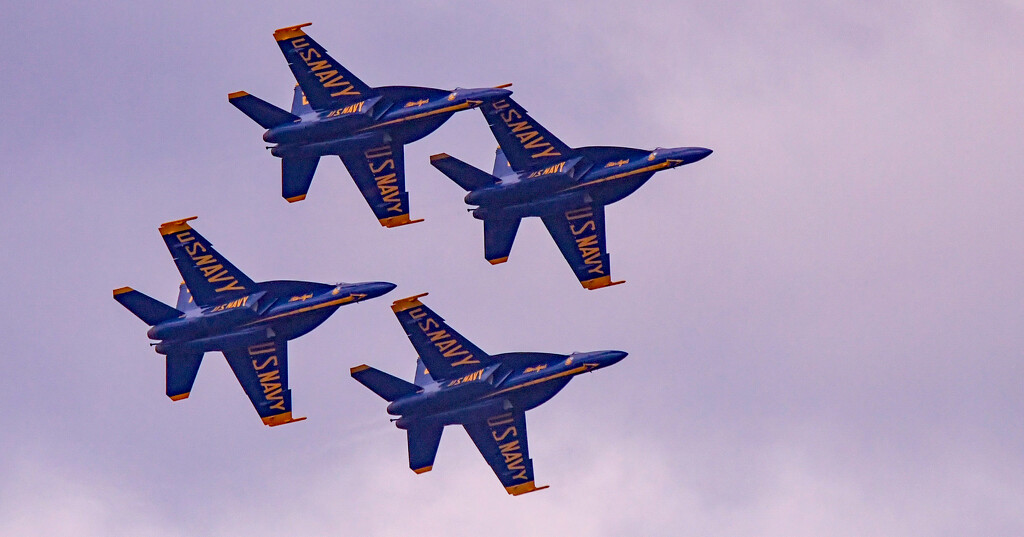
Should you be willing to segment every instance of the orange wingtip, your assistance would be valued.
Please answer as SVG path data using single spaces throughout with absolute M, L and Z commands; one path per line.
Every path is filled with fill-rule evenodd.
M 509 87 L 510 87 L 514 84 L 512 83 L 507 83 L 495 86 L 494 85 L 494 89 L 503 89 Z
M 355 375 L 355 374 L 365 370 L 370 369 L 370 366 L 363 364 L 361 365 L 350 368 L 350 373 L 351 375 Z
M 588 290 L 592 290 L 621 284 L 625 283 L 625 281 L 612 282 L 610 276 L 605 276 L 585 281 L 581 281 L 582 286 Z
M 438 154 L 432 155 L 428 158 L 432 162 L 439 160 L 450 158 L 452 157 L 446 153 L 442 153 Z
M 311 22 L 298 25 L 282 28 L 275 30 L 274 35 L 275 40 L 280 41 L 304 35 L 306 34 L 301 29 L 312 24 Z
M 190 229 L 191 229 L 187 222 L 197 219 L 197 216 L 187 218 L 168 222 L 167 222 L 160 225 L 159 230 L 162 235 L 167 235 Z
M 306 194 L 301 195 L 285 198 L 289 203 L 292 203 L 304 200 L 306 198 Z
M 394 301 L 392 305 L 392 310 L 396 313 L 421 305 L 419 298 L 429 295 L 427 293 L 420 294 Z
M 189 398 L 190 392 L 186 392 L 181 394 L 171 395 L 168 397 L 173 401 L 177 401 Z
M 391 228 L 409 224 L 412 224 L 424 221 L 423 219 L 411 220 L 409 214 L 379 219 L 380 224 L 385 227 Z
M 488 259 L 488 262 L 493 265 L 504 263 L 508 261 L 508 256 L 505 256 L 505 257 L 493 259 Z
M 416 474 L 420 474 L 428 472 L 432 470 L 432 466 L 433 465 L 420 468 L 413 469 L 413 470 Z
M 236 91 L 238 92 L 233 92 L 228 94 L 228 99 L 231 100 L 250 95 L 245 91 Z
M 536 487 L 534 480 L 526 483 L 505 487 L 508 494 L 515 496 L 548 488 L 549 486 Z
M 130 287 L 121 287 L 123 288 L 114 289 L 113 292 L 113 296 L 117 296 L 121 294 L 127 293 L 133 291 L 134 289 Z
M 281 414 L 262 418 L 262 420 L 265 425 L 272 427 L 305 420 L 307 417 L 293 418 L 291 412 L 286 412 Z

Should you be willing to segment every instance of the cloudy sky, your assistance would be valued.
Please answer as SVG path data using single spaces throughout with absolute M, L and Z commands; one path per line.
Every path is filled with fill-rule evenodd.
M 0 534 L 82 536 L 377 535 L 1018 536 L 1024 533 L 1024 370 L 1024 156 L 1024 5 L 1018 0 L 908 2 L 633 2 L 408 2 L 168 3 L 63 4 L 19 1 L 4 7 L 0 146 L 6 190 L 0 201 L 3 358 L 0 362 Z M 524 223 L 508 264 L 492 267 L 483 259 L 481 224 L 464 212 L 463 191 L 429 166 L 428 156 L 442 151 L 488 169 L 495 145 L 478 111 L 462 113 L 405 152 L 413 216 L 427 221 L 400 229 L 380 229 L 338 159 L 324 159 L 306 202 L 288 205 L 280 198 L 279 162 L 264 150 L 259 127 L 228 104 L 226 94 L 240 89 L 287 107 L 294 82 L 271 35 L 275 28 L 311 21 L 310 34 L 369 85 L 484 86 L 513 82 L 516 98 L 569 145 L 705 146 L 716 152 L 701 163 L 662 173 L 606 213 L 613 274 L 627 285 L 584 292 L 537 219 Z M 400 286 L 387 297 L 346 308 L 290 347 L 294 409 L 308 421 L 273 429 L 263 427 L 220 355 L 208 354 L 189 400 L 172 404 L 164 395 L 163 359 L 148 347 L 144 325 L 110 298 L 112 289 L 128 285 L 171 303 L 180 279 L 156 230 L 161 222 L 196 215 L 195 226 L 255 280 L 392 281 Z M 363 362 L 411 379 L 415 354 L 389 309 L 390 300 L 430 291 L 425 301 L 487 352 L 623 349 L 631 355 L 614 367 L 576 379 L 551 402 L 529 413 L 531 453 L 543 492 L 509 498 L 461 429 L 446 431 L 433 472 L 416 476 L 407 467 L 405 435 L 389 423 L 381 400 L 349 378 L 348 369 Z

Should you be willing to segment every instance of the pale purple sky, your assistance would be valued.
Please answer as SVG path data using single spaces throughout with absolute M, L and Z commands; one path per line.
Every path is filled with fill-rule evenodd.
M 0 536 L 366 535 L 941 536 L 1024 534 L 1024 330 L 1024 103 L 1024 4 L 1008 1 L 730 3 L 482 2 L 280 3 L 257 6 L 246 2 L 77 5 L 21 2 L 4 7 L 0 150 L 8 189 L 0 200 L 3 356 L 0 362 Z M 306 202 L 288 205 L 280 197 L 279 161 L 265 151 L 260 128 L 228 104 L 226 94 L 242 89 L 286 108 L 294 82 L 271 35 L 275 28 L 309 21 L 309 33 L 370 85 L 483 86 L 512 82 L 517 100 L 569 145 L 706 146 L 716 152 L 701 163 L 658 174 L 638 192 L 606 211 L 613 275 L 628 284 L 594 292 L 582 290 L 538 220 L 524 222 L 508 263 L 493 268 L 483 259 L 481 225 L 464 211 L 463 191 L 429 166 L 428 156 L 441 151 L 489 169 L 495 144 L 478 111 L 462 113 L 405 152 L 412 213 L 426 222 L 393 230 L 380 229 L 338 159 L 324 159 Z M 126 284 L 171 303 L 180 279 L 156 229 L 161 222 L 194 215 L 196 227 L 254 280 L 395 281 L 391 295 L 344 309 L 290 347 L 294 410 L 308 421 L 273 429 L 263 427 L 220 354 L 208 354 L 189 400 L 172 404 L 164 395 L 163 359 L 148 347 L 144 325 L 111 299 L 110 290 Z M 447 429 L 432 473 L 416 476 L 407 467 L 405 435 L 389 423 L 381 400 L 349 378 L 348 368 L 364 362 L 411 380 L 415 354 L 388 307 L 390 300 L 419 293 L 452 324 L 487 352 L 623 349 L 631 356 L 612 368 L 576 379 L 549 403 L 528 413 L 531 453 L 542 492 L 509 498 L 461 428 Z

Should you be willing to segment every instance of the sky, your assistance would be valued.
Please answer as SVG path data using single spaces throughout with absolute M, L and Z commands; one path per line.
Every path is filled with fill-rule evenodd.
M 1024 532 L 1024 370 L 1024 181 L 1024 76 L 1024 5 L 1019 0 L 868 2 L 525 2 L 246 3 L 16 3 L 5 6 L 0 81 L 0 150 L 7 189 L 0 201 L 0 278 L 3 357 L 0 361 L 0 536 L 411 535 L 1019 536 Z M 703 146 L 716 152 L 699 163 L 664 172 L 606 211 L 613 276 L 627 284 L 595 291 L 582 290 L 538 219 L 524 222 L 507 264 L 491 267 L 482 257 L 482 225 L 466 213 L 462 190 L 428 165 L 428 155 L 444 152 L 489 170 L 495 145 L 478 111 L 460 112 L 432 135 L 406 147 L 407 183 L 415 226 L 380 228 L 338 159 L 323 159 L 306 201 L 290 205 L 280 198 L 280 163 L 263 148 L 262 129 L 227 103 L 226 95 L 240 89 L 287 108 L 294 81 L 272 37 L 273 29 L 306 22 L 309 33 L 367 84 L 482 87 L 512 82 L 515 98 L 568 145 Z M 160 223 L 196 215 L 194 226 L 254 280 L 393 281 L 399 288 L 382 298 L 343 308 L 319 328 L 289 345 L 293 410 L 309 420 L 272 429 L 263 426 L 220 355 L 208 354 L 189 399 L 172 404 L 164 394 L 163 358 L 148 348 L 144 325 L 110 298 L 112 289 L 126 285 L 173 303 L 180 279 L 156 230 Z M 613 367 L 576 378 L 556 398 L 528 413 L 530 450 L 541 492 L 509 497 L 462 430 L 447 428 L 432 472 L 416 476 L 407 467 L 406 436 L 388 422 L 384 402 L 350 378 L 349 367 L 364 363 L 411 380 L 416 355 L 388 307 L 392 300 L 425 292 L 424 301 L 486 352 L 622 349 L 631 354 Z

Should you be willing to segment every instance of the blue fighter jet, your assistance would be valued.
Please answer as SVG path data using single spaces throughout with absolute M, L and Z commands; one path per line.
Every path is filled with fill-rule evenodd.
M 407 431 L 410 468 L 418 474 L 431 471 L 444 426 L 457 424 L 463 426 L 510 495 L 518 495 L 545 488 L 535 486 L 533 467 L 528 451 L 525 412 L 547 401 L 568 384 L 573 376 L 617 363 L 628 354 L 616 350 L 576 353 L 568 355 L 518 352 L 490 356 L 446 324 L 443 318 L 421 303 L 423 294 L 395 301 L 392 308 L 419 355 L 414 383 L 410 383 L 363 364 L 350 370 L 353 378 L 389 402 L 387 413 L 399 416 L 395 421 L 396 426 Z
M 289 203 L 305 199 L 320 157 L 338 154 L 381 224 L 387 228 L 418 222 L 410 219 L 408 195 L 405 184 L 404 145 L 418 140 L 437 129 L 456 112 L 476 107 L 490 100 L 510 95 L 507 85 L 491 88 L 445 90 L 432 88 L 399 86 L 369 87 L 327 54 L 326 50 L 303 31 L 309 23 L 277 30 L 274 35 L 297 81 L 290 113 L 242 91 L 229 94 L 229 102 L 267 130 L 262 139 L 277 145 L 270 148 L 271 154 L 282 159 L 282 195 Z
M 297 281 L 254 282 L 214 249 L 210 242 L 187 224 L 193 217 L 163 224 L 159 229 L 184 281 L 180 286 L 177 304 L 174 308 L 129 287 L 113 290 L 114 299 L 149 325 L 148 337 L 160 342 L 153 344 L 157 353 L 166 355 L 166 394 L 174 401 L 188 398 L 205 351 L 221 351 L 264 423 L 270 427 L 305 419 L 292 417 L 291 391 L 288 384 L 287 341 L 305 334 L 321 324 L 342 305 L 378 297 L 392 290 L 396 285 L 387 282 L 341 283 L 335 285 Z
M 710 149 L 695 147 L 647 150 L 605 146 L 570 148 L 529 116 L 524 108 L 512 99 L 507 97 L 482 104 L 481 109 L 499 145 L 492 175 L 443 153 L 431 157 L 431 164 L 468 192 L 465 198 L 467 204 L 479 206 L 471 210 L 473 215 L 484 222 L 484 255 L 491 265 L 506 262 L 522 218 L 530 216 L 540 217 L 584 288 L 595 289 L 621 283 L 612 281 L 605 239 L 604 207 L 631 194 L 650 179 L 655 172 L 699 161 L 711 153 Z

